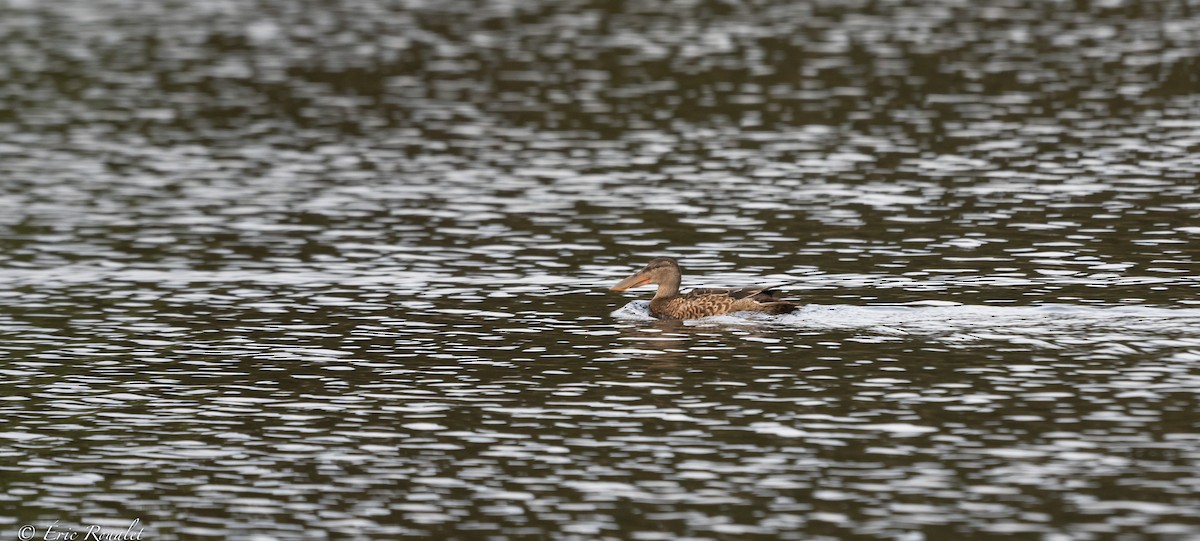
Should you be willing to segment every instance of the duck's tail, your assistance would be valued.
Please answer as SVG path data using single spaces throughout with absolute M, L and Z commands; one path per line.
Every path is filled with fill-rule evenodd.
M 771 302 L 760 302 L 761 311 L 766 313 L 775 315 L 788 313 L 796 310 L 799 306 L 787 301 L 778 300 Z

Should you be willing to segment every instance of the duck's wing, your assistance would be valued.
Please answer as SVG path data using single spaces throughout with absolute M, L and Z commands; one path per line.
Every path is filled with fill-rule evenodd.
M 697 297 L 713 295 L 729 295 L 737 289 L 725 288 L 694 288 L 680 295 L 683 297 L 693 298 Z
M 769 298 L 774 298 L 773 294 L 775 289 L 783 286 L 790 285 L 787 283 L 781 283 L 762 286 L 749 287 L 738 289 L 729 294 L 735 299 L 746 298 L 754 298 L 760 296 L 765 296 Z
M 755 286 L 743 288 L 701 288 L 693 289 L 682 296 L 689 297 L 697 297 L 713 295 L 723 295 L 734 299 L 753 298 L 762 294 L 770 299 L 775 298 L 772 294 L 774 289 L 782 286 L 789 285 L 788 283 L 782 283 L 763 286 Z

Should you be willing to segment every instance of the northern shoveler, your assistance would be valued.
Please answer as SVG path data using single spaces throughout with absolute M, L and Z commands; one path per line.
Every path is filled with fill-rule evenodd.
M 610 288 L 615 292 L 650 284 L 658 284 L 658 289 L 650 304 L 650 311 L 653 316 L 663 319 L 693 319 L 740 311 L 752 311 L 779 314 L 794 311 L 798 307 L 791 302 L 774 297 L 770 292 L 777 285 L 736 289 L 710 288 L 693 289 L 685 293 L 679 293 L 682 273 L 678 262 L 672 258 L 660 257 L 652 260 L 642 269 Z

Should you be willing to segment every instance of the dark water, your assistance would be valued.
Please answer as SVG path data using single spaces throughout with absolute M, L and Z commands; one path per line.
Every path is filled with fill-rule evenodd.
M 120 529 L 139 518 L 147 539 L 898 539 L 1200 539 L 1200 252 L 1200 4 L 1180 1 L 540 2 L 0 0 L 0 529 L 13 540 L 21 526 Z M 659 254 L 681 259 L 687 285 L 735 286 L 786 281 L 805 308 L 783 317 L 728 316 L 676 324 L 649 320 L 644 289 L 616 295 L 605 288 Z

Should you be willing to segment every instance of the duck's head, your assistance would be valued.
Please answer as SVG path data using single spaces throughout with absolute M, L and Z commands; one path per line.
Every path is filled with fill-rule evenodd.
M 613 291 L 622 291 L 650 284 L 673 284 L 678 285 L 681 273 L 680 267 L 676 260 L 666 257 L 660 257 L 652 260 L 643 268 L 610 288 Z

